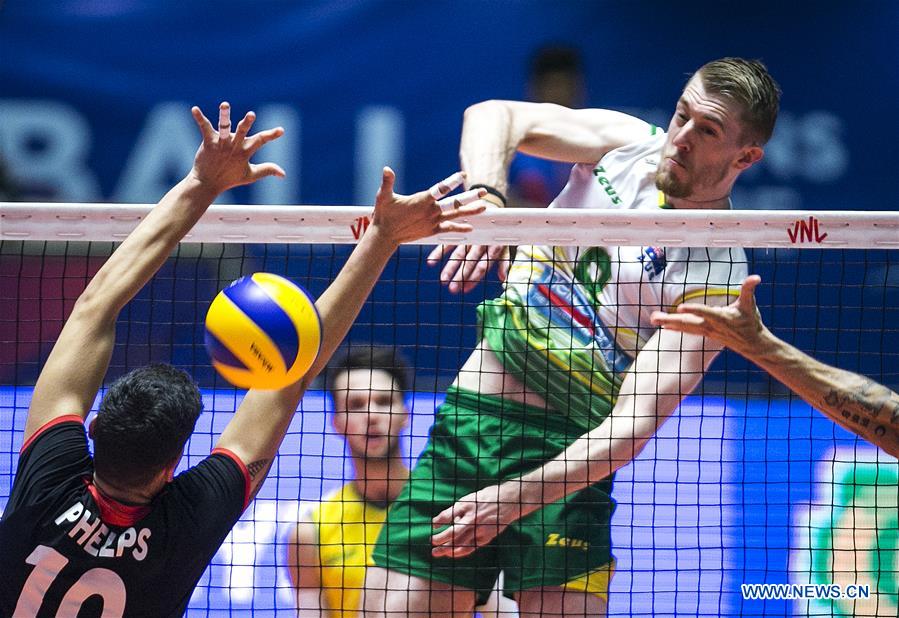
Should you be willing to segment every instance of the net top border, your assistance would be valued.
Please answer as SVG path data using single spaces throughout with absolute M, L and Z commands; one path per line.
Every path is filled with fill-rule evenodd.
M 650 246 L 793 248 L 899 248 L 899 213 L 872 211 L 754 211 L 667 210 L 649 211 L 593 209 L 508 209 L 496 209 L 464 220 L 476 228 L 470 233 L 439 234 L 410 244 L 491 244 L 504 245 L 537 244 L 565 246 Z M 357 206 L 213 205 L 183 241 L 187 243 L 266 243 L 355 244 L 370 223 L 371 208 Z M 155 205 L 147 204 L 0 202 L 0 239 L 28 241 L 122 241 Z

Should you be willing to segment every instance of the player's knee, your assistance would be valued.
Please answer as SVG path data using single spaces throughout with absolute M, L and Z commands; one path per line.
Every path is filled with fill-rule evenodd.
M 601 618 L 607 617 L 607 605 L 605 600 L 596 594 L 562 587 L 541 587 L 517 592 L 514 596 L 522 616 L 532 615 L 529 612 L 544 616 L 586 616 Z

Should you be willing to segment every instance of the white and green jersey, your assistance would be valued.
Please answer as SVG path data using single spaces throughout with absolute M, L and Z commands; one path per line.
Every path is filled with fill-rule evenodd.
M 702 302 L 711 296 L 738 296 L 740 283 L 747 275 L 746 255 L 741 248 L 589 247 L 520 246 L 501 297 L 483 304 L 478 310 L 483 334 L 508 371 L 545 398 L 550 407 L 587 431 L 601 423 L 611 411 L 625 371 L 655 331 L 649 319 L 653 310 L 670 310 L 685 301 Z M 580 164 L 573 167 L 569 182 L 549 208 L 596 208 L 665 209 L 664 197 L 655 186 L 655 175 L 666 134 L 653 126 L 651 138 L 609 152 L 595 165 Z

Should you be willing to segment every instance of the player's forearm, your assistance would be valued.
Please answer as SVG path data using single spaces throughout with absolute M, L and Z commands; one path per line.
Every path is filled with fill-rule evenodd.
M 323 326 L 323 335 L 320 353 L 307 375 L 311 379 L 325 367 L 351 327 L 390 258 L 397 249 L 397 243 L 377 225 L 371 225 L 332 283 L 315 303 Z
M 255 464 L 264 469 L 262 476 L 250 479 L 254 487 L 261 485 L 268 465 L 277 452 L 305 390 L 319 372 L 325 367 L 351 327 L 387 262 L 398 245 L 376 225 L 371 225 L 335 279 L 315 303 L 322 325 L 322 340 L 318 356 L 309 371 L 300 381 L 278 391 L 250 390 L 234 417 L 223 432 L 217 446 L 233 451 L 250 467 Z
M 866 377 L 822 363 L 791 345 L 781 340 L 765 329 L 762 334 L 758 345 L 744 355 L 837 423 L 895 456 L 899 456 L 899 395 L 886 387 Z
M 554 502 L 583 489 L 608 477 L 637 457 L 661 424 L 676 407 L 682 397 L 676 396 L 662 398 L 645 396 L 621 398 L 612 415 L 602 424 L 577 440 L 558 456 L 540 468 L 511 481 L 504 483 L 500 491 L 504 501 L 514 504 L 520 502 L 523 510 L 522 516 L 547 504 Z
M 512 116 L 512 111 L 507 101 L 490 100 L 473 105 L 465 110 L 460 145 L 460 158 L 462 170 L 466 172 L 467 178 L 466 185 L 481 184 L 493 187 L 505 195 L 508 191 L 508 170 L 517 147 L 523 137 L 522 131 L 516 131 Z
M 114 320 L 120 311 L 155 274 L 180 241 L 195 224 L 218 194 L 190 175 L 170 190 L 137 227 L 116 250 L 98 272 L 79 299 L 80 308 L 87 311 L 93 318 Z
M 520 491 L 523 508 L 531 510 L 560 499 L 606 478 L 637 457 L 652 436 L 674 411 L 684 397 L 693 391 L 720 350 L 700 337 L 659 330 L 644 347 L 626 374 L 613 410 L 606 420 L 576 441 L 558 456 L 540 468 L 525 475 L 501 490 L 514 504 L 514 496 Z

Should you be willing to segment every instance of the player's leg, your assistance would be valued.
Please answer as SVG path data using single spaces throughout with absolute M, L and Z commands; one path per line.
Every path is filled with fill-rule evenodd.
M 412 616 L 471 616 L 476 602 L 483 602 L 489 597 L 499 572 L 496 562 L 496 548 L 489 546 L 461 559 L 432 557 L 433 517 L 450 506 L 463 495 L 497 482 L 494 444 L 486 443 L 484 436 L 496 436 L 496 418 L 479 414 L 477 395 L 450 389 L 445 402 L 437 412 L 428 443 L 400 494 L 392 504 L 373 550 L 366 585 L 367 594 L 365 606 L 373 615 L 388 618 Z
M 504 569 L 507 593 L 512 593 L 518 602 L 520 615 L 548 617 L 563 616 L 606 616 L 609 584 L 614 570 L 614 558 L 611 552 L 611 520 L 614 509 L 611 479 L 607 479 L 541 508 L 510 525 L 497 539 L 500 566 Z M 532 461 L 559 453 L 578 436 L 578 429 L 567 426 L 563 419 L 548 416 L 540 426 L 523 421 L 517 431 L 523 461 Z M 507 431 L 513 432 L 513 419 L 506 417 Z
M 471 618 L 474 610 L 476 593 L 472 590 L 387 569 L 376 567 L 369 567 L 366 571 L 366 576 L 363 608 L 366 618 Z
M 543 587 L 518 592 L 514 595 L 519 606 L 519 613 L 521 617 L 538 616 L 542 618 L 556 618 L 581 616 L 594 618 L 605 618 L 607 614 L 607 604 L 605 599 L 595 594 L 561 587 Z

